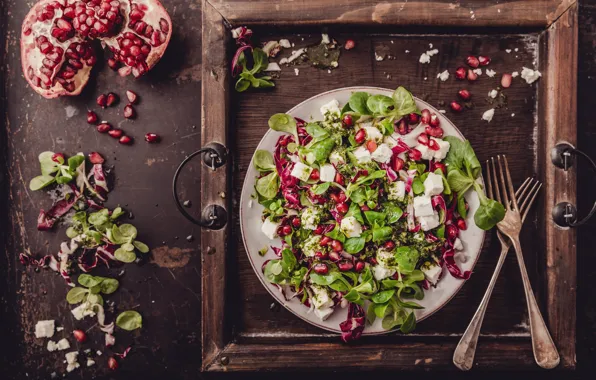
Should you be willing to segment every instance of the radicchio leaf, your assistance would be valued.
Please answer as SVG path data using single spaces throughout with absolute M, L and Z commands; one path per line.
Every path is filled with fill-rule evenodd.
M 114 353 L 115 356 L 117 356 L 122 359 L 126 358 L 128 354 L 131 350 L 131 347 L 129 346 L 121 353 Z
M 470 278 L 471 272 L 469 271 L 462 272 L 456 263 L 454 258 L 455 252 L 452 248 L 444 252 L 442 257 L 448 270 L 453 277 L 466 280 Z
M 381 168 L 385 170 L 386 170 L 386 172 L 389 182 L 393 182 L 397 180 L 398 179 L 398 175 L 397 174 L 389 165 L 385 164 L 381 164 Z
M 347 319 L 340 324 L 340 328 L 342 332 L 341 336 L 342 340 L 346 343 L 350 341 L 357 340 L 361 336 L 364 329 L 365 321 L 365 314 L 364 309 L 360 306 L 354 303 L 350 303 L 348 311 L 348 315 Z
M 96 187 L 96 191 L 98 187 L 104 190 L 106 194 L 109 191 L 105 175 L 102 164 L 94 164 L 93 167 L 93 175 Z
M 37 229 L 40 231 L 46 231 L 51 229 L 58 219 L 67 213 L 72 207 L 75 203 L 78 198 L 71 196 L 67 199 L 65 198 L 60 200 L 53 205 L 51 209 L 46 212 L 42 208 L 38 217 L 37 224 Z

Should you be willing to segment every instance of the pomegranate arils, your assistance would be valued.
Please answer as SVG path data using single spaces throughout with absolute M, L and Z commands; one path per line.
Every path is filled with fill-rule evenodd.
M 123 136 L 119 139 L 119 143 L 124 145 L 128 145 L 132 144 L 133 141 L 131 137 L 127 136 Z
M 352 115 L 348 114 L 345 114 L 342 119 L 342 124 L 343 122 L 344 127 L 349 127 L 353 126 L 353 120 Z
M 429 149 L 434 150 L 436 151 L 440 149 L 440 147 L 437 141 L 433 139 L 431 139 L 428 145 Z
M 341 271 L 347 271 L 351 270 L 354 266 L 351 262 L 347 261 L 343 261 L 338 264 L 338 269 Z
M 160 136 L 154 133 L 147 133 L 145 136 L 145 140 L 150 143 L 156 143 L 160 141 Z
M 103 122 L 97 126 L 97 131 L 101 133 L 106 133 L 112 129 L 112 128 L 110 124 L 106 122 Z
M 453 100 L 450 104 L 450 108 L 455 112 L 461 112 L 463 109 L 463 107 L 458 103 L 454 101 Z
M 478 74 L 472 70 L 470 69 L 468 69 L 467 74 L 467 79 L 470 81 L 474 81 L 478 78 Z
M 501 79 L 501 86 L 504 88 L 506 88 L 510 87 L 512 80 L 512 75 L 508 73 L 505 74 L 504 73 Z
M 108 131 L 108 133 L 111 137 L 115 138 L 119 138 L 123 136 L 123 131 L 124 130 L 120 129 L 115 128 L 117 129 L 112 129 Z
M 318 263 L 313 266 L 313 270 L 318 274 L 323 274 L 323 275 L 328 273 L 328 267 L 326 264 L 322 263 Z
M 131 119 L 136 117 L 136 112 L 133 107 L 129 104 L 124 107 L 124 109 L 123 114 L 125 118 Z
M 430 123 L 431 115 L 430 111 L 427 109 L 423 109 L 421 112 L 421 119 L 420 121 L 424 124 L 428 124 Z
M 111 357 L 108 360 L 108 368 L 112 370 L 116 370 L 118 367 L 118 363 L 115 358 Z
M 443 130 L 441 127 L 437 127 L 427 126 L 425 129 L 425 133 L 429 135 L 430 136 L 437 138 L 441 138 L 443 135 Z
M 408 134 L 411 131 L 408 125 L 404 119 L 400 119 L 394 127 L 394 131 L 395 129 L 399 134 L 404 135 Z
M 54 153 L 52 157 L 51 156 L 52 161 L 60 164 L 64 164 L 65 160 L 65 157 L 63 153 Z
M 420 120 L 420 115 L 419 115 L 416 113 L 411 113 L 407 116 L 408 122 L 411 125 L 418 124 Z
M 359 261 L 355 263 L 355 268 L 354 268 L 356 272 L 361 272 L 365 267 L 365 263 L 363 261 Z
M 461 80 L 465 79 L 466 77 L 467 71 L 464 67 L 460 67 L 455 71 L 455 75 L 456 79 Z
M 467 229 L 467 225 L 464 219 L 463 218 L 459 218 L 457 221 L 457 227 L 461 230 L 465 230 Z
M 112 92 L 111 92 L 107 94 L 106 104 L 109 108 L 110 107 L 117 103 L 119 100 L 119 99 L 118 95 Z
M 113 58 L 109 58 L 107 62 L 108 66 L 113 70 L 118 70 L 119 66 L 118 61 L 117 61 Z
M 366 130 L 364 129 L 360 129 L 355 135 L 354 139 L 357 144 L 361 144 L 365 141 L 366 137 Z
M 490 58 L 486 56 L 482 56 L 482 55 L 478 57 L 479 64 L 482 66 L 486 66 L 490 64 Z
M 344 48 L 346 49 L 344 50 L 350 50 L 354 48 L 355 47 L 355 43 L 354 40 L 350 39 L 348 39 L 345 44 Z
M 94 124 L 98 121 L 98 117 L 96 113 L 93 111 L 88 111 L 87 116 L 87 122 L 90 124 Z
M 423 133 L 422 133 L 418 136 L 417 140 L 420 144 L 424 145 L 428 145 L 429 141 L 429 138 L 427 134 Z
M 87 337 L 84 331 L 80 330 L 74 330 L 73 333 L 74 336 L 77 341 L 81 343 L 85 342 L 87 339 Z
M 411 149 L 408 153 L 409 158 L 415 161 L 417 161 L 421 159 L 421 155 L 422 156 L 420 151 L 416 149 Z
M 103 94 L 102 94 L 97 98 L 96 102 L 100 107 L 105 108 L 107 107 L 107 95 Z
M 477 57 L 473 56 L 469 56 L 466 58 L 466 62 L 470 67 L 475 68 L 477 68 L 479 65 L 479 60 Z
M 430 121 L 428 124 L 432 127 L 439 127 L 440 125 L 440 120 L 436 114 L 434 113 L 432 113 L 431 116 Z
M 89 153 L 89 159 L 92 164 L 103 164 L 104 162 L 104 158 L 97 152 L 93 152 Z
M 465 89 L 463 89 L 458 91 L 458 95 L 461 99 L 466 101 L 470 99 L 471 97 L 471 95 L 469 91 Z
M 126 94 L 127 98 L 131 104 L 136 104 L 137 100 L 138 100 L 138 96 L 135 92 L 128 90 L 127 89 Z

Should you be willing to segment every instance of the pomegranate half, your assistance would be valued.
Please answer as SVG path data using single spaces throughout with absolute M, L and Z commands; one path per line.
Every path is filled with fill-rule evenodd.
M 131 73 L 136 77 L 143 75 L 151 69 L 163 55 L 171 38 L 172 28 L 171 19 L 162 4 L 157 0 L 41 0 L 33 6 L 23 22 L 21 37 L 21 54 L 22 66 L 25 77 L 33 89 L 41 95 L 47 98 L 78 95 L 87 83 L 92 68 L 97 61 L 95 46 L 98 40 L 103 47 L 107 47 L 115 60 L 123 66 L 118 70 L 121 76 L 125 76 Z

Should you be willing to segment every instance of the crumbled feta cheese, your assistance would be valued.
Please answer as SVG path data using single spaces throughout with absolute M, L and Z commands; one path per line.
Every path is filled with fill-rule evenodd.
M 519 76 L 519 72 L 516 71 L 511 74 L 514 79 L 516 77 Z
M 340 227 L 341 231 L 349 238 L 355 237 L 359 237 L 362 233 L 362 227 L 355 217 L 350 216 L 342 219 Z
M 434 211 L 432 215 L 424 216 L 418 216 L 417 219 L 419 224 L 420 224 L 422 231 L 428 231 L 439 226 L 440 224 L 438 212 Z
M 322 37 L 321 44 L 329 44 L 330 42 L 330 40 L 328 34 L 322 34 Z
M 75 369 L 79 368 L 80 366 L 78 362 L 77 361 L 78 355 L 78 351 L 75 351 L 65 354 L 67 365 L 67 372 L 71 372 Z
M 268 41 L 262 49 L 267 55 L 267 56 L 274 57 L 278 55 L 280 51 L 280 46 L 278 42 L 276 41 Z
M 298 76 L 299 76 L 299 74 L 300 70 L 298 68 L 294 68 L 295 75 Z
M 273 222 L 270 218 L 267 218 L 263 223 L 261 230 L 265 236 L 272 240 L 277 236 L 277 231 L 281 223 L 277 222 Z
M 308 181 L 312 172 L 312 168 L 300 162 L 296 162 L 290 174 L 290 175 L 303 181 Z
M 493 108 L 484 112 L 482 116 L 482 120 L 489 122 L 491 121 L 494 115 L 495 111 L 495 109 Z
M 306 50 L 305 48 L 301 48 L 292 52 L 290 56 L 286 58 L 282 58 L 279 63 L 280 64 L 288 64 L 292 62 L 306 52 Z
M 462 242 L 459 238 L 454 239 L 453 248 L 458 251 L 460 251 L 464 249 Z
M 325 164 L 320 167 L 320 181 L 325 182 L 334 182 L 335 178 L 336 170 L 334 166 L 330 164 Z
M 371 154 L 365 146 L 360 146 L 360 147 L 356 149 L 353 153 L 359 163 L 367 163 L 371 161 Z
M 388 186 L 388 195 L 387 193 L 388 200 L 392 200 L 403 201 L 403 200 L 405 196 L 405 182 L 401 181 L 394 181 L 396 182 L 389 183 Z
M 64 350 L 70 348 L 70 344 L 68 340 L 65 337 L 57 342 L 57 349 L 60 350 Z
M 279 65 L 275 62 L 270 62 L 264 71 L 268 72 L 277 71 L 281 71 L 281 69 Z
M 329 158 L 330 163 L 336 166 L 342 165 L 346 162 L 343 154 L 336 150 L 333 150 L 330 155 Z
M 421 158 L 424 160 L 429 160 L 433 158 L 435 153 L 435 151 L 431 149 L 427 146 L 425 145 L 419 144 L 414 148 L 421 152 Z
M 414 197 L 414 207 L 415 215 L 418 217 L 428 216 L 432 216 L 434 212 L 430 196 L 422 195 L 424 196 L 420 196 Z
M 525 67 L 523 67 L 521 74 L 522 79 L 523 79 L 529 84 L 533 83 L 541 77 L 541 73 L 537 70 L 533 70 Z
M 405 52 L 407 54 L 411 53 L 410 52 L 410 51 L 406 49 Z
M 314 207 L 308 207 L 303 209 L 301 217 L 301 224 L 303 228 L 311 230 L 315 230 L 320 220 L 320 214 L 318 209 Z
M 429 43 L 429 49 L 432 49 L 433 48 L 433 44 L 431 43 Z
M 328 308 L 334 306 L 334 302 L 329 291 L 324 287 L 317 285 L 312 284 L 310 287 L 312 291 L 313 295 L 311 299 L 313 306 L 317 309 L 321 309 Z
M 101 356 L 102 355 L 102 351 L 98 350 L 96 352 L 97 356 Z
M 430 266 L 422 268 L 422 272 L 423 272 L 426 278 L 433 286 L 436 285 L 441 275 L 442 271 L 442 267 L 438 265 L 430 265 Z
M 515 115 L 515 113 L 513 113 L 512 112 L 511 117 L 514 117 Z
M 498 93 L 498 91 L 494 89 L 493 88 L 490 92 L 489 90 L 488 96 L 493 99 L 497 97 Z
M 55 341 L 49 340 L 46 347 L 49 352 L 52 352 L 58 350 L 58 346 Z
M 491 69 L 486 69 L 485 71 L 486 75 L 490 77 L 494 77 L 496 75 L 496 71 L 495 71 Z
M 428 51 L 425 53 L 431 57 L 435 55 L 439 52 L 438 49 L 432 49 Z
M 421 64 L 425 64 L 430 62 L 430 56 L 428 54 L 424 53 L 422 53 L 419 59 L 419 61 Z
M 510 49 L 505 49 L 505 50 L 508 54 L 511 53 L 512 50 Z
M 291 48 L 292 45 L 291 44 L 288 39 L 281 39 L 278 44 L 284 48 Z
M 383 55 L 379 55 L 375 50 L 375 60 L 378 61 L 382 61 L 384 60 L 384 56 Z
M 479 75 L 482 75 L 482 70 L 481 68 L 477 68 L 473 70 L 473 72 Z
M 305 256 L 310 257 L 311 257 L 315 256 L 316 252 L 321 250 L 320 244 L 319 244 L 322 237 L 319 235 L 311 235 L 310 237 L 303 241 L 302 246 L 302 251 Z
M 444 189 L 443 184 L 443 179 L 441 175 L 436 174 L 432 172 L 429 172 L 427 177 L 424 182 L 425 195 L 429 196 L 438 195 L 442 193 Z
M 317 317 L 323 321 L 325 321 L 334 311 L 335 310 L 331 307 L 327 307 L 329 308 L 314 309 L 314 313 Z
M 380 266 L 384 267 L 385 268 L 391 268 L 397 265 L 394 259 L 395 257 L 395 252 L 384 248 L 380 248 L 379 250 L 378 248 L 376 255 L 376 259 Z
M 388 145 L 383 143 L 378 146 L 371 155 L 371 158 L 375 161 L 386 164 L 390 162 L 393 153 L 391 149 Z
M 370 123 L 363 123 L 362 126 L 366 131 L 367 139 L 369 140 L 373 140 L 376 142 L 381 142 L 383 139 L 383 135 L 379 129 L 375 127 Z
M 338 67 L 338 61 L 332 61 L 330 64 L 331 67 L 336 68 Z M 328 70 L 329 73 L 332 70 Z
M 329 102 L 323 105 L 320 109 L 321 114 L 325 117 L 326 117 L 328 113 L 329 115 L 339 117 L 341 113 L 341 111 L 339 107 L 339 102 L 335 99 L 334 99 Z
M 56 331 L 59 332 L 64 330 L 64 327 L 56 327 Z
M 95 363 L 95 361 L 93 359 L 89 358 L 87 360 L 87 367 L 93 366 Z
M 377 265 L 372 267 L 372 271 L 374 278 L 378 281 L 380 281 L 386 278 L 388 278 L 392 276 L 396 273 L 396 270 L 394 269 L 385 268 L 380 265 Z
M 442 72 L 438 74 L 437 73 L 437 78 L 444 82 L 445 81 L 449 78 L 449 74 L 448 70 L 446 70 Z
M 517 52 L 520 50 L 517 48 L 515 48 L 514 51 Z
M 446 110 L 441 109 L 440 108 L 439 113 L 445 114 L 446 112 Z
M 436 138 L 432 137 L 431 139 L 435 141 L 439 146 L 439 150 L 434 151 L 430 151 L 435 153 L 434 154 L 433 158 L 438 161 L 444 160 L 446 156 L 449 151 L 450 147 L 450 143 L 448 141 L 438 138 Z
M 35 334 L 36 338 L 48 338 L 53 336 L 54 335 L 55 325 L 55 321 L 53 320 L 41 320 L 36 323 L 35 330 Z
M 92 305 L 88 302 L 84 302 L 74 309 L 71 310 L 71 312 L 75 318 L 75 319 L 80 320 L 88 316 L 95 316 L 95 312 L 93 310 Z

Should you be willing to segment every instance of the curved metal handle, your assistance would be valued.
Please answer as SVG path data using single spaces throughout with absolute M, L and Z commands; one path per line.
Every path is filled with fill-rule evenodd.
M 178 167 L 174 175 L 172 183 L 172 192 L 175 203 L 181 214 L 187 219 L 193 223 L 205 228 L 216 230 L 223 228 L 227 222 L 227 212 L 222 206 L 216 205 L 209 205 L 204 208 L 200 220 L 196 219 L 186 211 L 181 201 L 178 196 L 177 189 L 177 184 L 179 176 L 183 169 L 187 164 L 191 160 L 199 154 L 203 154 L 203 162 L 213 170 L 215 170 L 225 164 L 226 160 L 226 149 L 220 144 L 212 143 L 196 151 L 185 158 Z
M 587 222 L 596 212 L 596 200 L 589 212 L 583 219 L 579 220 L 576 206 L 567 202 L 561 202 L 554 206 L 552 213 L 553 220 L 559 227 L 577 227 Z M 571 144 L 565 143 L 558 143 L 551 151 L 551 160 L 554 165 L 566 171 L 573 166 L 573 162 L 572 158 L 577 156 L 582 157 L 588 161 L 588 162 L 596 173 L 596 163 L 585 153 L 575 148 Z

